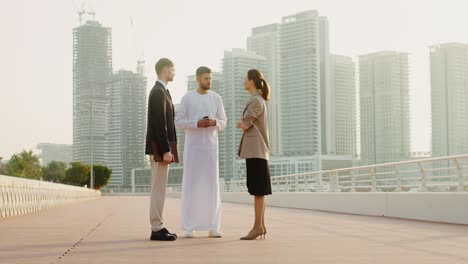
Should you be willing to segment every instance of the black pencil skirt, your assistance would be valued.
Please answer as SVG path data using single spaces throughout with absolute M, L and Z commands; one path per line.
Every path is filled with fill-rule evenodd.
M 249 158 L 251 159 L 246 159 L 247 179 L 246 183 L 249 194 L 256 196 L 271 195 L 272 191 L 270 175 L 268 160 L 257 158 Z

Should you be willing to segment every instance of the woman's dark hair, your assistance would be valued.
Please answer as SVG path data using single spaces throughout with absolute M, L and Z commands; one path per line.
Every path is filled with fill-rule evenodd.
M 252 69 L 248 71 L 247 76 L 248 80 L 252 80 L 253 81 L 256 88 L 261 96 L 267 101 L 270 99 L 270 90 L 269 86 L 267 82 L 260 71 L 256 69 Z

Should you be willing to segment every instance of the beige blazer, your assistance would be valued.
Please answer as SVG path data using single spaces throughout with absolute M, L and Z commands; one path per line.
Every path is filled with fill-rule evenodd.
M 248 129 L 244 131 L 238 151 L 238 156 L 242 159 L 254 158 L 269 159 L 269 146 L 268 123 L 267 109 L 265 100 L 258 93 L 250 98 L 244 110 L 242 121 Z

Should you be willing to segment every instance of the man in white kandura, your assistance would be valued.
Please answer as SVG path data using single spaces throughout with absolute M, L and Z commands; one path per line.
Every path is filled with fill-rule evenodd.
M 199 86 L 197 90 L 189 91 L 182 99 L 176 117 L 176 127 L 185 129 L 185 141 L 183 155 L 182 204 L 182 227 L 185 231 L 188 238 L 194 237 L 194 231 L 209 231 L 209 237 L 222 237 L 220 230 L 221 207 L 219 185 L 219 162 L 218 131 L 222 131 L 226 126 L 227 119 L 225 113 L 222 98 L 215 91 L 210 91 L 211 85 L 211 70 L 203 66 L 196 69 L 197 81 Z

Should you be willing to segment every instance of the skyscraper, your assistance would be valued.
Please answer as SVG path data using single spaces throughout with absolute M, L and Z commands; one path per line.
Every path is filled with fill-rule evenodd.
M 330 94 L 333 99 L 331 102 L 331 109 L 329 114 L 331 122 L 330 123 L 330 136 L 332 139 L 332 143 L 328 149 L 328 153 L 342 156 L 355 157 L 357 153 L 356 146 L 356 100 L 355 77 L 355 64 L 351 57 L 339 55 L 331 55 L 330 61 L 331 73 Z
M 333 154 L 335 144 L 336 144 L 332 129 L 335 121 L 332 115 L 334 111 L 334 103 L 336 99 L 331 86 L 331 72 L 329 45 L 329 26 L 327 17 L 321 16 L 318 18 L 319 28 L 319 43 L 320 65 L 320 103 L 321 107 L 320 111 L 321 115 L 321 150 L 322 154 Z
M 359 56 L 360 88 L 360 98 L 361 156 L 363 164 L 374 164 L 399 161 L 408 159 L 410 154 L 410 135 L 409 102 L 408 63 L 408 54 L 391 51 L 385 51 Z
M 328 48 L 324 47 L 326 40 L 322 41 L 322 36 L 327 35 L 320 28 L 326 24 L 326 19 L 319 16 L 316 10 L 307 11 L 284 17 L 280 26 L 279 36 L 280 66 L 280 97 L 281 110 L 280 114 L 281 124 L 281 151 L 286 156 L 307 156 L 320 155 L 323 143 L 321 138 L 322 122 L 321 109 L 322 105 L 321 90 L 328 87 L 322 85 L 322 76 L 321 69 L 326 63 L 322 62 L 323 58 L 328 56 L 322 52 L 327 52 Z M 323 83 L 327 83 L 324 79 Z
M 109 92 L 110 100 L 107 141 L 107 160 L 106 164 L 112 171 L 112 176 L 108 184 L 127 187 L 131 186 L 131 173 L 132 169 L 144 167 L 145 159 L 144 149 L 146 130 L 146 77 L 141 74 L 126 70 L 119 70 L 113 77 Z M 143 65 L 143 62 L 138 63 Z
M 279 68 L 279 62 L 278 31 L 279 26 L 277 23 L 253 28 L 252 30 L 252 34 L 247 40 L 247 52 L 253 52 L 266 58 L 266 71 L 263 73 L 269 84 L 271 91 L 270 99 L 267 103 L 269 122 L 269 140 L 271 154 L 276 155 L 281 154 L 280 137 L 280 103 Z
M 47 166 L 50 162 L 55 161 L 59 161 L 68 163 L 72 161 L 73 153 L 72 149 L 73 151 L 72 145 L 66 144 L 41 143 L 37 144 L 37 149 L 42 151 L 39 155 L 40 159 L 42 160 L 42 164 L 43 166 Z
M 432 150 L 433 156 L 447 156 L 468 153 L 468 84 L 468 44 L 456 43 L 446 43 L 430 47 L 431 91 L 432 123 Z
M 234 49 L 231 51 L 225 51 L 222 64 L 223 72 L 223 84 L 219 92 L 223 99 L 226 115 L 228 120 L 226 129 L 220 135 L 219 141 L 220 145 L 220 176 L 228 180 L 238 175 L 234 170 L 235 166 L 235 162 L 238 158 L 237 151 L 240 141 L 242 135 L 242 131 L 236 127 L 237 122 L 242 116 L 244 108 L 250 96 L 244 89 L 243 83 L 248 70 L 255 68 L 265 72 L 266 64 L 265 58 L 254 53 L 248 52 L 242 49 Z
M 105 164 L 105 134 L 107 130 L 108 106 L 109 101 L 108 94 L 108 89 L 112 75 L 112 46 L 111 29 L 102 26 L 99 22 L 93 20 L 89 20 L 84 24 L 73 29 L 73 160 L 82 162 L 86 164 L 90 164 L 92 159 L 94 164 Z

